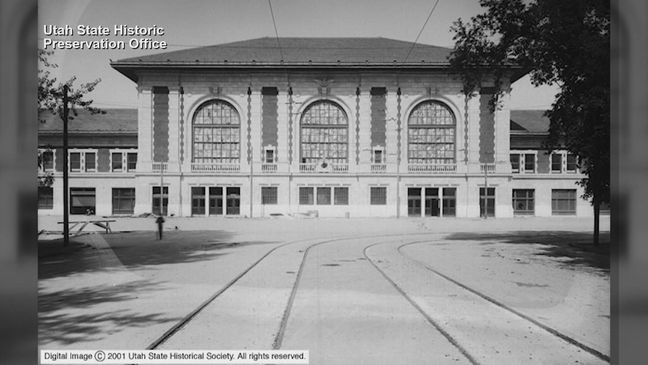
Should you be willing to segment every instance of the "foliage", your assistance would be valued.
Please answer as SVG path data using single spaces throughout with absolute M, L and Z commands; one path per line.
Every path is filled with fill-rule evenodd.
M 550 120 L 550 128 L 545 147 L 551 150 L 562 147 L 580 157 L 580 169 L 586 176 L 580 183 L 585 189 L 584 197 L 593 199 L 593 203 L 609 202 L 610 161 L 609 154 L 610 113 L 609 106 L 610 84 L 610 3 L 604 0 L 480 0 L 484 13 L 471 18 L 468 23 L 460 19 L 453 24 L 455 48 L 450 58 L 451 65 L 462 77 L 466 96 L 476 91 L 488 82 L 494 81 L 495 90 L 491 108 L 496 108 L 504 91 L 501 80 L 510 70 L 510 65 L 516 65 L 529 72 L 533 85 L 556 84 L 561 88 L 552 107 L 545 113 Z

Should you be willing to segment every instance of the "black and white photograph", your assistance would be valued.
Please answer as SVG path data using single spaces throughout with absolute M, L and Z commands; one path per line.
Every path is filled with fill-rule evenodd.
M 605 1 L 509 0 L 324 0 L 193 0 L 41 0 L 38 4 L 38 357 L 42 364 L 611 364 L 611 216 L 610 88 L 610 3 Z

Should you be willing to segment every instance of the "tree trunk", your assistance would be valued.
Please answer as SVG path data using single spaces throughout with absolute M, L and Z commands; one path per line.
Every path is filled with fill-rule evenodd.
M 596 247 L 600 246 L 599 245 L 599 232 L 600 210 L 600 203 L 599 201 L 595 199 L 594 202 L 593 206 L 594 210 L 594 224 L 593 241 L 593 245 Z

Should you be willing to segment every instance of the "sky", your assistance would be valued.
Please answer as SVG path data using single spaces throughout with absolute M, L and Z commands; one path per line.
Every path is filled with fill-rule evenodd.
M 76 26 L 80 24 L 112 27 L 117 24 L 147 26 L 156 25 L 165 28 L 165 35 L 155 40 L 165 40 L 169 45 L 168 49 L 159 51 L 126 49 L 122 50 L 57 50 L 48 60 L 60 66 L 52 73 L 61 81 L 75 75 L 81 83 L 98 79 L 102 80 L 91 95 L 95 106 L 103 108 L 137 108 L 136 84 L 110 67 L 109 61 L 125 58 L 262 37 L 274 37 L 275 33 L 268 0 L 39 0 L 39 47 L 43 46 L 44 24 Z M 414 42 L 435 2 L 431 0 L 271 0 L 279 37 L 382 37 Z M 454 44 L 450 27 L 459 18 L 467 19 L 483 11 L 476 0 L 440 0 L 417 42 L 451 48 Z M 555 87 L 533 87 L 525 76 L 512 85 L 511 109 L 549 109 L 557 91 Z M 63 40 L 98 40 L 103 37 L 50 37 Z M 114 36 L 108 38 L 125 40 Z

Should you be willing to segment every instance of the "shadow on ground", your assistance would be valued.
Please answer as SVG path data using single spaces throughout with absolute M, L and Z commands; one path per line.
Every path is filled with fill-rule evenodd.
M 103 305 L 133 299 L 142 293 L 152 289 L 157 284 L 146 280 L 139 280 L 120 285 L 108 286 L 85 287 L 44 293 L 40 294 L 38 299 L 39 321 L 39 344 L 43 346 L 53 342 L 68 345 L 80 342 L 90 342 L 100 340 L 107 337 L 124 328 L 131 327 L 144 327 L 176 320 L 158 313 L 142 314 L 130 310 L 100 311 L 89 311 L 91 307 Z
M 39 241 L 39 279 L 46 279 L 99 270 L 122 269 L 136 269 L 141 267 L 168 264 L 196 262 L 217 259 L 225 255 L 233 249 L 253 245 L 278 243 L 269 241 L 234 242 L 232 233 L 224 231 L 177 231 L 165 232 L 164 240 L 156 240 L 154 232 L 144 231 L 108 234 L 96 233 L 75 237 L 68 247 L 64 247 L 61 240 Z
M 610 266 L 610 232 L 601 232 L 599 245 L 594 247 L 592 232 L 546 231 L 519 231 L 521 232 L 497 233 L 455 233 L 448 236 L 448 240 L 463 240 L 484 241 L 483 244 L 492 244 L 496 242 L 511 244 L 538 244 L 543 246 L 538 254 L 550 257 L 561 258 L 563 265 L 567 267 L 577 265 L 593 268 L 609 272 Z

